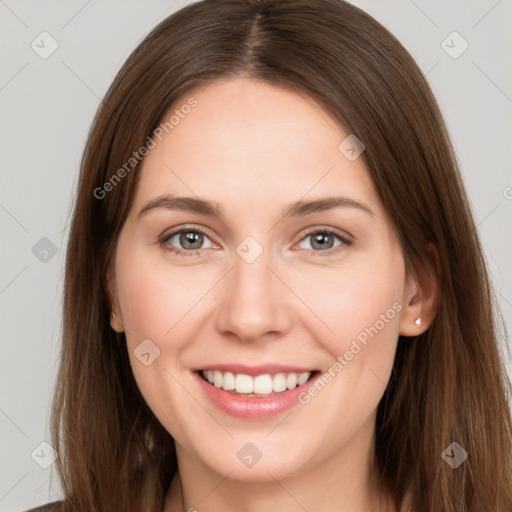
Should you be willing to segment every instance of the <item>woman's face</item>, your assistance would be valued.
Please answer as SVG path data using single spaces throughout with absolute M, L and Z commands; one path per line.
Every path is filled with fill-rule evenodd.
M 280 479 L 342 455 L 367 458 L 374 429 L 376 409 L 390 376 L 398 335 L 402 332 L 413 282 L 406 278 L 403 255 L 359 152 L 362 148 L 322 109 L 307 97 L 256 80 L 236 79 L 217 81 L 178 100 L 164 120 L 179 110 L 178 119 L 143 159 L 139 186 L 129 215 L 119 237 L 115 260 L 115 279 L 109 278 L 109 288 L 115 295 L 115 330 L 125 330 L 133 373 L 146 402 L 176 442 L 178 454 L 194 465 L 242 480 Z M 298 376 L 315 371 L 306 383 L 294 388 Z M 214 383 L 207 383 L 199 373 L 207 368 Z M 192 108 L 182 108 L 192 95 L 198 103 Z M 266 397 L 247 395 L 249 388 Z M 328 198 L 337 199 L 329 204 L 317 202 Z

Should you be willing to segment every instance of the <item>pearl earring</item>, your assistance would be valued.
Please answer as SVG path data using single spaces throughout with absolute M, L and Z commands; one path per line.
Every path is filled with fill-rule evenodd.
M 414 321 L 416 322 L 414 322 L 417 327 L 420 327 L 421 325 L 421 317 L 419 317 Z

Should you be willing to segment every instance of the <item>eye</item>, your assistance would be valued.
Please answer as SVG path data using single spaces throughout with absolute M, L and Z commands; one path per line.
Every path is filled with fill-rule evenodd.
M 218 247 L 210 241 L 210 245 L 203 247 L 205 240 L 210 240 L 206 232 L 199 228 L 187 228 L 185 227 L 165 235 L 159 240 L 160 245 L 170 252 L 179 256 L 200 256 L 200 251 L 205 248 Z M 311 247 L 312 253 L 320 255 L 329 255 L 341 251 L 353 243 L 350 239 L 330 229 L 324 228 L 318 228 L 306 233 L 301 240 L 300 244 L 311 238 Z M 338 245 L 333 246 L 336 239 L 340 242 Z M 183 248 L 176 247 L 176 245 L 180 246 Z
M 206 238 L 208 241 L 209 239 L 206 232 L 198 228 L 183 228 L 173 232 L 164 236 L 159 242 L 167 250 L 181 256 L 188 256 L 199 255 L 199 250 L 206 248 L 202 246 Z M 175 247 L 174 244 L 180 244 L 184 250 Z M 210 242 L 210 247 L 214 247 L 214 244 Z
M 329 255 L 340 251 L 351 245 L 352 241 L 338 233 L 330 229 L 322 228 L 317 228 L 317 229 L 307 232 L 305 236 L 301 239 L 301 243 L 311 238 L 311 248 L 314 253 L 324 253 L 321 255 Z M 340 241 L 339 245 L 333 246 L 335 239 Z

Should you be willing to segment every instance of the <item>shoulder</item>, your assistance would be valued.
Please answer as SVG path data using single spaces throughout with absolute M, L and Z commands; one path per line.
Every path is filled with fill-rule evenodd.
M 62 500 L 58 500 L 60 501 L 56 501 L 27 510 L 24 512 L 57 512 L 61 510 L 63 502 Z

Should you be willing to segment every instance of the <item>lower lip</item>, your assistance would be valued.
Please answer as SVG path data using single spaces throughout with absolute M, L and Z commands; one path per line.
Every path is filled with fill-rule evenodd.
M 302 385 L 290 390 L 284 391 L 269 397 L 246 397 L 229 393 L 221 388 L 216 387 L 202 378 L 199 372 L 193 372 L 194 376 L 205 393 L 213 403 L 223 411 L 233 416 L 244 419 L 265 419 L 274 417 L 300 403 L 298 397 L 300 393 L 305 392 L 314 382 L 319 374 L 319 372 Z

